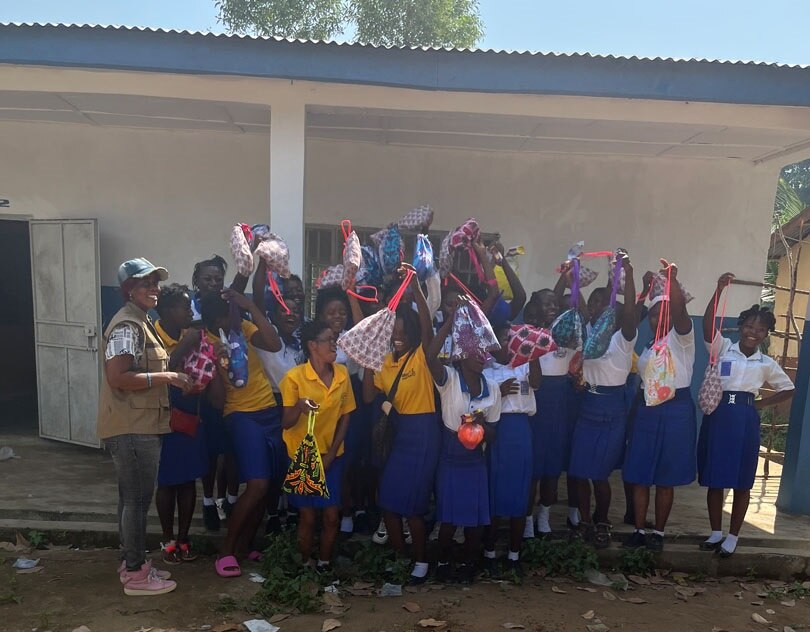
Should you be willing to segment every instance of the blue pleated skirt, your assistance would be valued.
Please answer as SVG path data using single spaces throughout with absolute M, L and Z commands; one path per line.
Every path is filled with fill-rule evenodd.
M 515 518 L 525 516 L 528 508 L 528 500 L 534 473 L 533 462 L 532 435 L 528 415 L 524 413 L 506 413 L 501 415 L 494 441 L 488 446 L 487 453 L 490 507 L 491 516 Z
M 162 436 L 160 461 L 158 473 L 158 486 L 172 486 L 194 481 L 204 476 L 208 471 L 208 458 L 205 428 L 201 423 L 193 437 L 181 432 L 172 432 Z
M 372 416 L 373 406 L 363 403 L 362 382 L 357 376 L 352 376 L 351 382 L 357 408 L 350 415 L 350 421 L 344 443 L 344 452 L 343 456 L 345 463 L 344 468 L 348 471 L 350 467 L 371 465 L 371 450 L 372 444 L 371 440 L 372 426 L 375 420 Z
M 288 496 L 289 501 L 294 507 L 301 508 L 305 508 L 322 509 L 335 506 L 342 506 L 341 494 L 342 482 L 346 464 L 344 454 L 334 460 L 329 468 L 326 472 L 326 486 L 329 492 L 329 498 L 317 496 L 307 496 L 292 494 Z
M 710 488 L 750 490 L 753 486 L 756 474 L 760 445 L 760 417 L 753 405 L 728 403 L 728 392 L 724 392 L 722 402 L 712 414 L 703 417 L 698 444 L 698 459 L 699 485 Z
M 272 407 L 263 410 L 251 412 L 234 412 L 225 417 L 225 422 L 231 438 L 240 476 L 240 482 L 258 479 L 280 481 L 286 472 L 288 461 L 286 446 L 282 438 L 281 416 L 279 407 Z
M 570 378 L 566 376 L 543 376 L 539 389 L 535 393 L 537 413 L 530 418 L 533 452 L 533 474 L 535 479 L 546 477 L 556 478 L 568 468 L 571 440 L 576 418 L 571 413 L 572 408 L 576 408 L 576 397 Z
M 695 480 L 696 468 L 696 444 L 697 432 L 695 406 L 689 388 L 677 389 L 675 398 L 657 406 L 646 406 L 642 398 L 637 407 L 630 434 L 623 470 L 623 479 L 627 482 L 645 486 L 686 486 Z
M 389 421 L 393 424 L 394 432 L 393 441 L 389 456 L 383 468 L 380 479 L 378 497 L 378 505 L 383 509 L 404 516 L 424 515 L 428 512 L 430 499 L 433 489 L 441 442 L 440 416 L 435 413 L 408 415 L 398 415 L 393 410 Z
M 612 471 L 620 467 L 624 456 L 627 413 L 624 386 L 612 388 L 604 393 L 585 392 L 572 441 L 570 465 L 568 471 L 572 477 L 600 481 L 607 480 Z
M 220 455 L 233 452 L 233 446 L 223 418 L 222 411 L 215 408 L 208 402 L 206 397 L 203 397 L 200 405 L 200 414 L 202 423 L 205 427 L 206 447 L 209 461 Z
M 443 427 L 440 453 L 436 476 L 436 521 L 462 527 L 473 527 L 490 525 L 489 493 L 486 459 L 480 446 L 474 450 L 467 450 L 460 442 L 455 432 Z

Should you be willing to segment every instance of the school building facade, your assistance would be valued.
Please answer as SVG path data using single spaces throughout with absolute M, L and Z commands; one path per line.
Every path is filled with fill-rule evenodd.
M 173 281 L 190 282 L 193 263 L 216 252 L 228 257 L 227 235 L 234 222 L 267 223 L 290 244 L 293 270 L 310 279 L 339 253 L 338 223 L 346 217 L 361 228 L 381 228 L 412 207 L 428 203 L 436 210 L 435 230 L 450 229 L 472 215 L 507 245 L 524 245 L 519 272 L 528 291 L 554 284 L 555 268 L 572 243 L 581 239 L 593 250 L 628 247 L 639 277 L 661 257 L 677 261 L 694 301 L 691 314 L 698 318 L 720 272 L 730 270 L 743 279 L 761 279 L 765 264 L 775 188 L 781 166 L 810 157 L 810 68 L 751 63 L 477 51 L 406 49 L 116 27 L 0 24 L 0 252 L 18 273 L 4 292 L 18 317 L 1 326 L 15 341 L 16 364 L 1 369 L 22 390 L 21 373 L 37 394 L 42 436 L 94 446 L 100 329 L 118 303 L 114 274 L 120 261 L 140 255 L 169 268 Z M 810 421 L 805 421 L 806 378 L 799 385 L 785 478 L 810 474 Z M 758 300 L 756 289 L 734 287 L 729 303 L 730 314 Z M 810 492 L 796 487 L 785 506 L 810 513 Z M 695 367 L 699 381 L 706 356 Z

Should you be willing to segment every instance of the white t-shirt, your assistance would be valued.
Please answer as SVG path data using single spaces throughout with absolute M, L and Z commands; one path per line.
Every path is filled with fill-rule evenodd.
M 512 368 L 507 365 L 503 365 L 491 360 L 484 369 L 484 376 L 490 381 L 498 385 L 514 377 L 520 387 L 519 393 L 502 396 L 501 414 L 510 413 L 525 413 L 532 417 L 536 412 L 536 401 L 533 390 L 529 384 L 529 364 L 524 364 L 516 368 Z
M 275 353 L 257 348 L 254 348 L 262 364 L 274 392 L 280 392 L 279 384 L 288 371 L 296 366 L 305 362 L 305 357 L 302 349 L 297 350 L 289 346 L 281 339 L 281 349 Z
M 539 361 L 543 376 L 563 376 L 568 374 L 569 366 L 572 359 L 576 352 L 574 350 L 565 348 L 559 348 L 540 357 Z
M 667 335 L 667 341 L 673 361 L 675 372 L 675 389 L 690 388 L 693 373 L 695 353 L 695 341 L 694 326 L 687 335 L 679 335 L 673 327 Z M 650 360 L 653 356 L 651 345 L 643 351 L 638 360 L 637 366 L 639 375 L 643 383 L 645 370 Z
M 710 352 L 719 349 L 718 359 L 718 367 L 723 390 L 749 392 L 756 395 L 761 387 L 767 382 L 777 392 L 793 390 L 794 384 L 774 359 L 758 350 L 748 358 L 740 350 L 738 343 L 732 343 L 730 339 L 721 336 L 718 331 L 715 336 L 713 343 L 706 345 Z
M 480 398 L 472 399 L 468 390 L 463 388 L 459 373 L 454 367 L 445 367 L 445 379 L 444 384 L 436 384 L 440 397 L 443 422 L 445 426 L 452 431 L 456 432 L 461 424 L 461 416 L 480 410 L 484 412 L 487 422 L 493 423 L 499 420 L 501 413 L 501 395 L 499 385 L 483 377 L 487 387 L 482 393 Z
M 583 364 L 583 373 L 585 381 L 591 386 L 621 386 L 625 384 L 632 367 L 632 359 L 635 342 L 637 338 L 637 331 L 631 342 L 625 339 L 620 328 L 612 337 L 607 352 L 601 357 L 597 359 L 584 359 Z

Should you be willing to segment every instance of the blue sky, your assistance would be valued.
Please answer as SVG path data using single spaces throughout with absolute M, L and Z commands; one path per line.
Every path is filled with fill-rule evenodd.
M 810 16 L 810 0 L 479 0 L 487 32 L 481 46 L 487 48 L 691 58 L 696 57 L 763 61 L 810 65 L 810 38 L 806 35 Z M 114 24 L 196 30 L 222 30 L 216 19 L 214 0 L 1 0 L 0 5 L 0 22 L 58 22 Z

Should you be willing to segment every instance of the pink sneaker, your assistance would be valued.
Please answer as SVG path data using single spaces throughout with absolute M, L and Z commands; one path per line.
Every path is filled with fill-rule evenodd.
M 171 573 L 167 571 L 156 569 L 151 569 L 155 572 L 160 579 L 167 580 L 171 578 Z M 118 568 L 118 572 L 121 583 L 123 584 L 125 583 L 124 574 L 126 570 L 126 564 L 123 560 Z M 152 564 L 151 560 L 147 560 L 145 564 L 152 568 Z
M 148 562 L 143 565 L 139 571 L 131 572 L 125 570 L 121 577 L 124 587 L 125 594 L 131 596 L 146 596 L 166 594 L 176 589 L 176 582 L 169 580 L 161 579 Z

